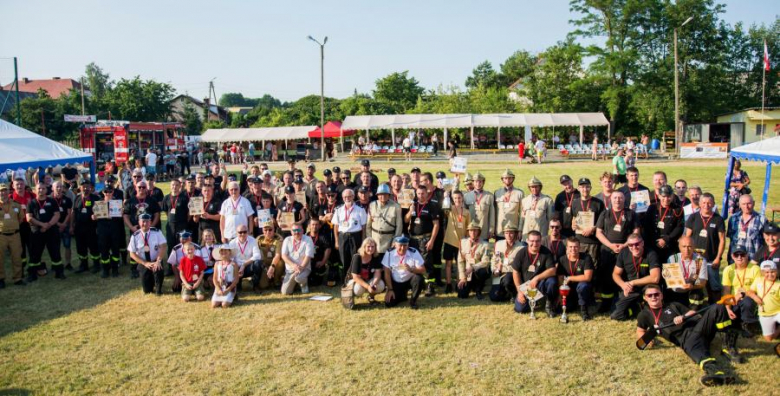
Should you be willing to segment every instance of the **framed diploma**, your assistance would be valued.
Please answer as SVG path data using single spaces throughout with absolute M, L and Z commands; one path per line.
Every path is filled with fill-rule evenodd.
M 669 264 L 663 264 L 662 272 L 662 276 L 666 283 L 668 288 L 676 289 L 684 287 L 685 282 L 681 268 L 680 263 L 671 263 Z
M 649 191 L 645 190 L 637 191 L 631 192 L 631 203 L 636 203 L 635 213 L 643 213 L 647 211 L 650 204 L 650 200 Z
M 192 216 L 202 215 L 204 212 L 204 207 L 203 197 L 191 197 L 188 205 L 189 213 Z
M 576 218 L 576 222 L 577 226 L 576 234 L 582 234 L 582 231 L 590 228 L 595 226 L 594 213 L 589 211 L 582 211 L 584 212 L 579 212 Z
M 109 212 L 109 203 L 105 201 L 94 201 L 93 212 L 97 219 L 110 219 Z
M 415 196 L 415 190 L 411 189 L 402 189 L 401 192 L 401 197 L 399 197 L 398 203 L 402 208 L 407 209 L 411 206 L 414 200 Z
M 295 214 L 291 212 L 281 212 L 280 215 L 280 219 L 279 224 L 281 228 L 285 230 L 289 230 L 295 222 Z
M 123 209 L 122 200 L 110 200 L 108 205 L 109 217 L 112 218 L 122 218 L 123 216 Z

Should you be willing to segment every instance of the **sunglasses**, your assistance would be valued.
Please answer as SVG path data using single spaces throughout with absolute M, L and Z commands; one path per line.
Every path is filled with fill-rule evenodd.
M 137 187 L 138 190 L 145 190 L 148 188 L 146 187 Z
M 733 253 L 733 256 L 736 257 L 743 257 L 747 256 L 747 254 L 743 252 L 737 252 Z
M 626 245 L 630 248 L 635 248 L 639 247 L 644 243 L 642 242 L 637 242 L 632 244 L 628 244 Z
M 661 295 L 661 293 L 649 293 L 644 295 L 647 297 L 650 298 L 659 298 Z
M 349 180 L 349 178 L 347 177 L 343 177 L 339 179 L 343 180 Z
M 553 229 L 560 229 L 563 227 L 559 226 L 551 226 L 548 228 Z
M 245 230 L 242 231 L 237 231 L 238 234 L 246 234 L 249 232 Z
M 271 228 L 265 228 L 264 227 L 263 232 L 273 232 L 273 229 Z
M 292 229 L 292 232 L 295 233 L 301 233 L 303 232 L 302 229 L 298 228 L 294 229 Z
M 133 176 L 133 179 L 141 179 L 144 177 L 140 176 Z

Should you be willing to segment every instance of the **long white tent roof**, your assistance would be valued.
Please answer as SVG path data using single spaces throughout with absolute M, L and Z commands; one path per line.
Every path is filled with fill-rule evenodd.
M 9 169 L 46 167 L 51 166 L 63 165 L 67 163 L 75 164 L 94 160 L 92 155 L 80 150 L 75 149 L 47 138 L 6 121 L 0 120 L 0 167 L 0 173 Z
M 341 128 L 345 130 L 354 129 L 359 130 L 382 129 L 426 129 L 435 128 L 440 129 L 449 128 L 488 127 L 523 127 L 527 126 L 538 127 L 561 126 L 608 126 L 609 122 L 603 113 L 511 113 L 507 114 L 418 114 L 346 116 Z
M 316 128 L 316 126 L 290 126 L 286 127 L 250 128 L 218 129 L 210 129 L 204 132 L 201 136 L 202 141 L 207 142 L 230 142 L 278 140 L 291 140 L 304 139 L 308 137 L 308 132 Z

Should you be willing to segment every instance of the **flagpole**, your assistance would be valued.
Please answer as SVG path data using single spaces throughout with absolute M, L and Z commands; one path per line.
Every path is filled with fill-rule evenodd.
M 767 61 L 767 49 L 766 38 L 764 41 L 764 58 L 762 66 L 762 98 L 761 115 L 762 115 L 761 119 L 762 131 L 761 135 L 760 140 L 763 140 L 765 133 L 765 89 L 766 81 L 765 81 Z

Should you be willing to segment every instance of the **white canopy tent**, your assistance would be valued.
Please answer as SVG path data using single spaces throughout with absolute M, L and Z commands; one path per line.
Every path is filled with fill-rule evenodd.
M 0 119 L 0 152 L 2 156 L 0 160 L 0 173 L 4 173 L 10 170 L 15 171 L 19 169 L 45 167 L 69 164 L 77 164 L 90 161 L 90 175 L 94 183 L 94 160 L 91 154 L 70 147 L 54 141 L 6 121 Z
M 376 130 L 391 129 L 393 143 L 395 143 L 395 129 L 444 129 L 444 145 L 447 146 L 448 128 L 470 128 L 471 136 L 471 147 L 474 147 L 474 127 L 493 127 L 498 128 L 498 140 L 500 145 L 500 127 L 539 127 L 576 126 L 580 128 L 580 145 L 582 143 L 585 126 L 606 126 L 610 135 L 609 122 L 603 113 L 510 113 L 506 114 L 418 114 L 347 116 L 342 124 L 342 130 L 365 130 L 367 137 L 370 130 Z
M 308 139 L 308 132 L 318 127 L 315 126 L 289 126 L 287 127 L 249 128 L 219 129 L 210 129 L 203 133 L 202 138 L 202 142 L 219 143 L 223 142 L 270 141 L 285 141 L 285 147 L 288 140 Z

